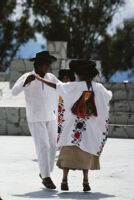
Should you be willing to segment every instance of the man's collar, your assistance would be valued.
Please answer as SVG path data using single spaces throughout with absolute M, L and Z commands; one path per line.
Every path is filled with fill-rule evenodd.
M 31 73 L 36 74 L 35 70 L 32 70 Z M 44 75 L 44 77 L 47 76 L 48 72 Z

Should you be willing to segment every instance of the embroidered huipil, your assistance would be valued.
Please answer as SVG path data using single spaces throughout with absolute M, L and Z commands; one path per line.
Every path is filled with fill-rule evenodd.
M 45 84 L 41 82 L 36 79 L 29 84 L 27 84 L 24 88 L 23 85 L 26 79 L 30 74 L 34 74 L 36 72 L 32 71 L 21 76 L 16 82 L 13 88 L 12 89 L 12 94 L 15 96 L 21 92 L 24 91 L 26 103 L 26 110 L 27 118 L 28 122 L 36 122 L 47 121 L 56 120 L 56 116 L 55 113 L 57 108 L 57 104 L 58 98 L 55 89 L 51 88 Z M 47 73 L 44 77 L 45 79 L 56 83 L 59 82 L 57 78 L 52 74 L 51 73 Z
M 58 139 L 57 137 L 58 144 L 58 148 L 65 146 L 70 146 L 75 145 L 82 149 L 82 150 L 94 155 L 98 155 L 98 157 L 101 153 L 107 138 L 108 121 L 109 105 L 109 101 L 111 100 L 112 96 L 112 92 L 107 90 L 102 84 L 92 81 L 92 85 L 95 96 L 95 102 L 97 110 L 98 115 L 97 117 L 93 116 L 83 118 L 81 117 L 77 117 L 76 115 L 72 114 L 71 109 L 74 103 L 78 100 L 81 95 L 83 91 L 87 91 L 88 90 L 87 85 L 85 81 L 80 82 L 60 83 L 57 84 L 57 89 L 56 89 L 59 96 L 62 96 L 61 102 L 61 106 L 59 103 L 59 109 L 58 116 L 59 120 L 58 129 Z

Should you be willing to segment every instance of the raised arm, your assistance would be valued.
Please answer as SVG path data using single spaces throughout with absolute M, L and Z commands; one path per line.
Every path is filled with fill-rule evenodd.
M 27 73 L 23 75 L 17 80 L 12 89 L 12 95 L 15 96 L 17 95 L 24 90 L 25 86 L 29 85 L 27 84 L 29 83 L 34 80 L 35 80 L 35 79 L 34 75 L 30 74 L 31 73 Z
M 24 87 L 23 86 L 25 81 L 27 77 L 27 74 L 22 75 L 18 80 L 17 80 L 12 89 L 12 95 L 15 96 L 17 95 L 24 90 Z

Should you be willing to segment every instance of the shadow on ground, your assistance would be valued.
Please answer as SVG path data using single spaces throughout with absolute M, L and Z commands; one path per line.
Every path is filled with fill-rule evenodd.
M 14 195 L 14 196 L 22 198 L 34 198 L 32 199 L 36 198 L 53 199 L 89 199 L 98 200 L 104 198 L 113 198 L 117 196 L 96 192 L 94 193 L 88 192 L 60 192 L 56 190 L 52 191 L 53 190 L 43 189 L 43 190 L 32 192 L 21 195 Z

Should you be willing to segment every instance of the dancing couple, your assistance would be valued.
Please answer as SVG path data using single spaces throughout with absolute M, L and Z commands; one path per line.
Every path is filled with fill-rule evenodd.
M 100 164 L 99 159 L 107 137 L 108 122 L 109 104 L 113 94 L 105 88 L 102 84 L 94 81 L 93 80 L 99 72 L 96 68 L 96 63 L 87 59 L 87 60 L 82 59 L 72 60 L 69 64 L 70 70 L 61 70 L 59 74 L 59 80 L 51 73 L 49 71 L 51 64 L 57 60 L 56 58 L 47 51 L 43 51 L 36 54 L 36 57 L 31 59 L 34 65 L 34 71 L 26 73 L 19 78 L 12 89 L 12 94 L 17 96 L 20 92 L 24 91 L 26 102 L 26 112 L 29 129 L 34 141 L 40 170 L 40 177 L 44 186 L 50 189 L 54 189 L 57 188 L 51 178 L 51 173 L 53 169 L 56 152 L 57 147 L 60 151 L 57 163 L 58 167 L 63 170 L 63 177 L 61 185 L 61 190 L 69 190 L 68 181 L 68 176 L 69 170 L 83 170 L 83 191 L 90 191 L 91 189 L 88 180 L 88 170 L 100 170 Z M 77 77 L 77 81 L 75 81 L 74 73 Z

